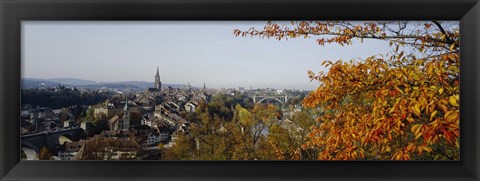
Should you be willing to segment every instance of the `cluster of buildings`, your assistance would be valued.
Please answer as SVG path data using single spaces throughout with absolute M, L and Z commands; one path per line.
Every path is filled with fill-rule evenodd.
M 56 159 L 61 160 L 133 160 L 137 158 L 137 154 L 140 146 L 135 138 L 135 133 L 122 133 L 114 131 L 103 131 L 102 133 L 89 138 L 80 140 L 75 142 L 65 142 L 60 148 L 56 157 Z
M 66 108 L 58 109 L 54 109 L 47 107 L 33 107 L 27 104 L 28 105 L 22 105 L 21 112 L 21 117 L 20 130 L 22 135 L 36 133 L 40 132 L 53 131 L 71 128 L 74 126 L 74 114 L 75 110 L 86 108 L 86 106 L 81 107 L 73 106 Z
M 196 111 L 200 104 L 209 102 L 214 95 L 221 94 L 235 95 L 239 93 L 249 95 L 275 95 L 287 93 L 283 90 L 268 89 L 246 90 L 242 87 L 237 89 L 207 89 L 205 85 L 201 88 L 191 88 L 190 86 L 182 88 L 162 87 L 158 67 L 157 68 L 154 86 L 143 91 L 129 92 L 119 92 L 114 95 L 104 102 L 96 105 L 84 105 L 80 107 L 74 106 L 55 110 L 40 107 L 34 108 L 25 104 L 22 108 L 22 133 L 26 134 L 63 129 L 81 128 L 86 132 L 100 128 L 92 122 L 106 121 L 109 128 L 104 128 L 98 133 L 75 140 L 68 140 L 61 143 L 55 153 L 54 159 L 63 160 L 88 160 L 99 159 L 103 160 L 128 159 L 142 159 L 158 153 L 160 143 L 164 149 L 170 147 L 175 143 L 177 135 L 187 133 L 190 123 L 183 115 Z M 92 120 L 75 120 L 78 110 L 93 112 Z M 299 93 L 295 91 L 289 93 Z
M 158 67 L 155 79 L 154 87 L 141 92 L 137 92 L 130 94 L 126 93 L 112 97 L 112 99 L 100 104 L 92 106 L 94 118 L 104 118 L 108 119 L 108 126 L 109 130 L 104 130 L 99 134 L 77 141 L 64 143 L 59 150 L 57 155 L 57 159 L 62 160 L 103 159 L 141 159 L 149 154 L 154 154 L 159 149 L 158 145 L 162 144 L 164 149 L 173 145 L 177 135 L 188 131 L 189 121 L 181 116 L 183 112 L 194 112 L 197 106 L 202 103 L 209 101 L 212 92 L 206 89 L 191 89 L 193 88 L 181 89 L 167 88 L 162 90 Z M 133 125 L 131 114 L 133 110 L 141 114 L 140 125 Z M 138 126 L 145 126 L 137 129 Z M 124 101 L 119 101 L 121 97 Z M 120 102 L 124 106 L 119 106 Z M 91 127 L 85 129 L 95 129 Z

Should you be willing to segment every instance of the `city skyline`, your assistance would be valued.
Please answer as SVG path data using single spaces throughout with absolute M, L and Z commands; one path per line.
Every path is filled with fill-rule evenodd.
M 318 46 L 314 38 L 283 41 L 236 37 L 232 34 L 234 29 L 246 30 L 252 27 L 262 29 L 266 22 L 109 22 L 69 22 L 27 21 L 22 23 L 22 78 L 38 78 L 42 79 L 61 78 L 73 78 L 104 82 L 144 81 L 153 82 L 157 65 L 159 67 L 161 82 L 168 84 L 190 84 L 195 87 L 203 87 L 203 82 L 210 88 L 235 88 L 242 87 L 313 90 L 320 85 L 315 81 L 309 81 L 306 70 L 311 70 L 315 72 L 326 71 L 321 65 L 322 60 L 349 60 L 355 58 L 365 58 L 376 52 L 386 52 L 390 48 L 385 42 L 377 41 L 367 41 L 362 44 L 357 44 L 347 47 L 336 45 Z

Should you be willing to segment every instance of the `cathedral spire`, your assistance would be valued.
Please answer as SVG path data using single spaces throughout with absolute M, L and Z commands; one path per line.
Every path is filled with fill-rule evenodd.
M 159 68 L 157 65 L 157 71 L 155 77 L 155 81 L 154 88 L 158 90 L 159 92 L 161 89 L 161 84 L 159 72 Z

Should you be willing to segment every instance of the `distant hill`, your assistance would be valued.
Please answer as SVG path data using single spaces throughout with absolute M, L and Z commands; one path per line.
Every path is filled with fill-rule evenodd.
M 101 82 L 98 84 L 120 84 L 133 85 L 142 89 L 144 89 L 153 88 L 154 84 L 154 82 L 140 81 L 126 81 L 124 82 Z M 177 88 L 187 86 L 184 84 L 174 84 L 162 83 L 162 88 L 170 87 Z
M 46 87 L 53 87 L 58 85 L 61 83 L 49 81 L 44 79 L 26 78 L 21 80 L 21 87 L 24 88 L 29 88 Z
M 94 81 L 90 80 L 79 79 L 71 78 L 59 78 L 47 79 L 27 78 L 23 78 L 22 81 L 22 88 L 50 87 L 58 86 L 59 85 L 84 87 L 94 89 L 106 88 L 121 89 L 145 89 L 152 88 L 154 84 L 153 82 L 141 81 L 135 81 L 113 82 L 100 82 L 98 83 Z M 162 82 L 162 87 L 169 87 L 177 88 L 185 86 L 185 84 L 163 84 Z
M 122 82 L 100 82 L 99 84 L 107 85 L 114 84 L 119 84 L 132 85 L 142 89 L 145 89 L 150 88 L 154 86 L 154 84 L 153 82 L 141 81 L 126 81 Z
M 78 79 L 72 78 L 58 78 L 48 79 L 28 78 L 24 78 L 23 80 L 22 78 L 22 83 L 31 84 L 35 85 L 36 84 L 54 85 L 54 86 L 59 84 L 64 85 L 74 85 L 79 86 L 83 85 L 96 84 L 96 82 L 91 80 Z
M 117 89 L 142 89 L 139 87 L 131 84 L 113 83 L 101 83 L 97 84 L 92 84 L 80 86 L 81 87 L 93 89 L 100 89 L 104 88 Z
M 51 79 L 46 79 L 47 81 L 56 82 L 61 83 L 59 84 L 72 85 L 83 85 L 96 84 L 96 81 L 82 79 L 68 78 L 55 78 Z

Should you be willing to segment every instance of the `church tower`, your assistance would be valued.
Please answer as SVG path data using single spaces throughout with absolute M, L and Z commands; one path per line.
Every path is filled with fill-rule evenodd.
M 160 80 L 159 69 L 157 65 L 157 71 L 155 77 L 155 81 L 154 88 L 158 90 L 159 92 L 161 89 L 161 82 Z
M 130 112 L 128 104 L 128 99 L 127 96 L 125 100 L 124 113 L 121 124 L 120 125 L 120 129 L 123 131 L 128 131 L 130 127 Z

